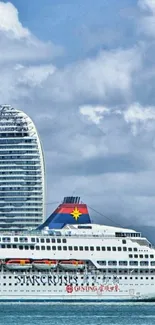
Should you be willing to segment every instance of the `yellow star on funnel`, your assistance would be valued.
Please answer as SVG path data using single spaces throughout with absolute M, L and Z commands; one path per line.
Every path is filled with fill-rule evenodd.
M 72 211 L 74 212 L 71 212 L 71 214 L 74 218 L 76 221 L 77 221 L 81 214 L 82 216 L 82 213 L 77 209 L 79 208 L 75 207 L 76 208 Z

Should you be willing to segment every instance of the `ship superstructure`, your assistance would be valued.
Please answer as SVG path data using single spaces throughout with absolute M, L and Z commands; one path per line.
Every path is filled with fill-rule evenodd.
M 64 202 L 60 205 L 43 225 L 36 232 L 3 234 L 0 235 L 0 259 L 1 263 L 0 276 L 0 300 L 27 301 L 60 301 L 69 300 L 90 301 L 95 300 L 99 301 L 104 300 L 155 300 L 155 250 L 147 239 L 143 237 L 140 233 L 130 229 L 100 225 L 92 223 L 86 204 L 80 204 L 78 198 L 66 198 Z

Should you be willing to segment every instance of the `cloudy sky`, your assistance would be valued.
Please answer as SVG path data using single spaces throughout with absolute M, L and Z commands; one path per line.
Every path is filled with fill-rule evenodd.
M 47 180 L 47 216 L 55 206 L 50 203 L 62 200 L 65 195 L 78 195 L 91 207 L 125 226 L 129 224 L 144 224 L 155 225 L 155 0 L 16 0 L 0 2 L 0 102 L 8 104 L 25 111 L 35 122 L 42 140 L 45 153 Z M 90 210 L 92 216 L 96 216 L 97 221 L 105 222 L 104 218 Z

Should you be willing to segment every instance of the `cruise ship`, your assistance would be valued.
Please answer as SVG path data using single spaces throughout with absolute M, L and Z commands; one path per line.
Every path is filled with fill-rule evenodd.
M 97 224 L 93 223 L 89 214 L 88 209 L 86 204 L 81 203 L 79 197 L 65 197 L 63 201 L 47 220 L 34 231 L 24 232 L 19 233 L 15 232 L 0 234 L 0 301 L 81 301 L 144 301 L 155 300 L 155 250 L 149 241 L 138 232 L 134 230 Z

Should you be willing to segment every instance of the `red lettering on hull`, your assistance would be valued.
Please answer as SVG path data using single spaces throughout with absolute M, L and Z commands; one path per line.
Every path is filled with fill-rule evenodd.
M 92 286 L 77 286 L 67 285 L 66 288 L 67 293 L 80 292 L 101 292 L 99 293 L 106 292 L 117 292 L 119 291 L 119 287 L 116 283 L 116 285 L 108 285 Z

